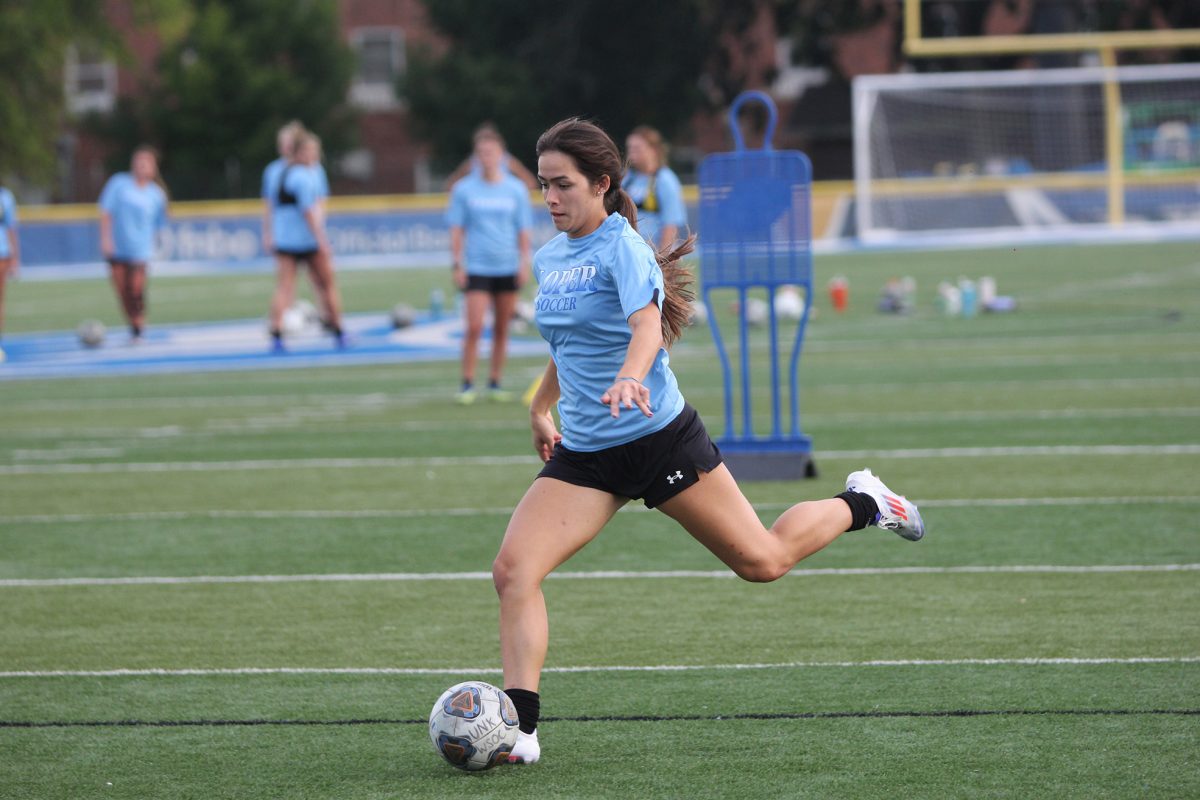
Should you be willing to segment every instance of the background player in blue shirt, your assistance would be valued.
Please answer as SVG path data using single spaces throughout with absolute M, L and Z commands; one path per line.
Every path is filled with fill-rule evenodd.
M 132 155 L 130 171 L 115 174 L 106 182 L 99 200 L 101 212 L 100 229 L 102 254 L 110 265 L 111 278 L 117 297 L 130 328 L 132 342 L 140 342 L 145 328 L 147 265 L 155 250 L 157 234 L 167 223 L 167 194 L 160 182 L 157 151 L 148 146 L 139 146 Z
M 341 315 L 341 301 L 334 274 L 332 255 L 326 234 L 323 192 L 327 190 L 322 171 L 318 171 L 320 150 L 320 140 L 310 132 L 300 129 L 292 138 L 293 153 L 282 169 L 264 175 L 264 193 L 270 205 L 270 227 L 277 268 L 277 282 L 270 309 L 270 328 L 273 350 L 283 353 L 282 316 L 295 300 L 297 272 L 301 263 L 306 265 L 317 296 L 324 326 L 333 336 L 338 347 L 345 346 Z
M 465 293 L 465 331 L 462 355 L 462 385 L 458 398 L 461 403 L 472 403 L 476 398 L 474 379 L 478 356 L 478 345 L 489 305 L 493 312 L 492 346 L 488 390 L 492 399 L 508 399 L 510 395 L 500 388 L 506 357 L 509 326 L 515 310 L 519 289 L 528 281 L 530 265 L 532 214 L 528 192 L 524 184 L 503 167 L 505 153 L 503 140 L 493 128 L 485 127 L 475 133 L 474 154 L 481 168 L 458 181 L 452 189 L 447 218 L 450 227 L 453 276 L 456 286 Z
M 501 168 L 521 180 L 530 191 L 537 189 L 537 182 L 535 176 L 517 159 L 505 149 L 501 161 Z M 445 186 L 449 190 L 461 179 L 469 174 L 475 174 L 481 172 L 481 167 L 478 159 L 473 152 L 470 156 L 463 160 L 446 179 Z M 485 132 L 492 132 L 499 136 L 498 130 L 490 123 L 486 123 L 476 130 L 476 135 Z
M 0 186 L 0 332 L 3 332 L 5 284 L 8 277 L 16 277 L 20 263 L 20 255 L 18 235 L 18 222 L 17 207 L 14 196 L 7 188 Z M 0 347 L 0 363 L 5 359 L 4 351 Z
M 638 498 L 670 515 L 737 574 L 748 581 L 773 581 L 847 531 L 875 524 L 915 541 L 925 532 L 915 505 L 889 491 L 868 469 L 850 474 L 846 491 L 830 499 L 797 503 L 766 529 L 726 467 L 695 411 L 683 401 L 665 350 L 685 326 L 689 304 L 688 273 L 677 261 L 692 249 L 691 237 L 672 251 L 653 251 L 637 233 L 634 201 L 620 188 L 622 166 L 618 147 L 598 126 L 571 118 L 547 130 L 537 142 L 539 183 L 556 228 L 562 232 L 537 252 L 533 267 L 540 287 L 535 301 L 537 327 L 550 344 L 551 358 L 530 408 L 533 445 L 546 464 L 514 511 L 492 571 L 500 602 L 500 637 L 504 687 L 518 709 L 521 732 L 509 760 L 529 763 L 541 758 L 536 728 L 540 713 L 539 681 L 548 646 L 547 609 L 540 585 L 546 576 L 592 539 L 627 501 Z M 561 424 L 560 434 L 551 410 L 556 400 Z
M 298 120 L 292 120 L 281 127 L 277 132 L 276 141 L 278 157 L 269 163 L 263 171 L 260 195 L 263 201 L 262 240 L 264 252 L 270 254 L 274 252 L 274 245 L 272 221 L 272 214 L 276 199 L 274 194 L 278 191 L 279 177 L 288 164 L 295 148 L 296 136 L 306 129 Z
M 681 181 L 667 165 L 667 147 L 660 133 L 650 126 L 639 126 L 630 133 L 626 140 L 628 171 L 621 186 L 633 200 L 638 210 L 637 226 L 640 233 L 656 249 L 670 246 L 678 238 L 680 231 L 687 226 L 686 208 L 683 200 Z

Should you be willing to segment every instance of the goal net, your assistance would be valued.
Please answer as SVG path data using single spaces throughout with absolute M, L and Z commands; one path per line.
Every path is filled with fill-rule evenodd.
M 1200 231 L 1200 63 L 1155 66 L 868 76 L 854 80 L 855 217 L 860 238 L 867 242 L 919 240 L 964 244 L 1035 239 L 1085 238 L 1145 233 L 1150 236 L 1195 235 Z

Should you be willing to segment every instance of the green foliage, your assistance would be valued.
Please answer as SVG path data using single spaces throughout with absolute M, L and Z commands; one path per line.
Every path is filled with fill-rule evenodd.
M 483 121 L 493 121 L 508 140 L 509 149 L 530 166 L 537 135 L 559 119 L 577 115 L 594 119 L 619 140 L 637 124 L 652 124 L 671 139 L 706 101 L 701 79 L 720 63 L 718 41 L 720 31 L 748 20 L 747 2 L 713 3 L 702 0 L 668 0 L 652 3 L 630 0 L 562 4 L 539 0 L 483 4 L 466 0 L 440 0 L 426 4 L 432 22 L 450 42 L 445 52 L 413 51 L 399 91 L 409 103 L 417 133 L 431 144 L 437 165 L 445 170 L 458 163 L 470 149 L 472 130 Z
M 53 175 L 56 137 L 63 114 L 63 69 L 68 45 L 113 47 L 114 39 L 106 22 L 102 4 L 86 0 L 0 0 L 0 18 L 3 22 L 0 37 L 0 179 L 9 176 L 36 183 L 45 182 Z
M 97 129 L 118 147 L 111 168 L 123 168 L 131 148 L 145 140 L 164 151 L 163 174 L 174 198 L 253 197 L 257 192 L 262 167 L 275 156 L 275 132 L 286 120 L 298 118 L 322 137 L 326 153 L 333 156 L 350 146 L 351 126 L 345 101 L 353 68 L 353 53 L 341 40 L 334 0 L 297 3 L 289 0 L 195 0 L 195 15 L 182 39 L 162 52 L 150 85 L 106 120 L 97 122 Z

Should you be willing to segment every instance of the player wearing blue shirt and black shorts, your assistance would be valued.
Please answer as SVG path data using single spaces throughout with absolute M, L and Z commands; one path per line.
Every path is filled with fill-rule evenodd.
M 687 224 L 686 208 L 682 197 L 682 186 L 677 176 L 666 164 L 666 145 L 658 131 L 650 126 L 639 126 L 632 131 L 626 139 L 628 170 L 621 186 L 637 206 L 637 225 L 639 233 L 655 248 L 669 247 Z
M 140 342 L 145 328 L 147 265 L 155 249 L 156 235 L 167 223 L 167 194 L 159 183 L 158 156 L 153 148 L 143 146 L 134 151 L 131 161 L 131 170 L 113 175 L 105 184 L 99 200 L 101 212 L 101 250 L 110 267 L 110 275 L 117 297 L 130 328 L 132 343 Z
M 332 257 L 325 230 L 324 200 L 329 190 L 319 163 L 320 145 L 316 136 L 301 128 L 291 133 L 293 154 L 278 170 L 268 166 L 264 173 L 263 195 L 269 205 L 269 231 L 277 268 L 277 282 L 270 309 L 270 329 L 273 351 L 284 353 L 282 326 L 283 313 L 294 303 L 296 278 L 300 263 L 307 265 L 320 307 L 323 325 L 333 336 L 338 347 L 345 347 L 341 316 L 341 301 L 334 276 Z
M 460 403 L 472 403 L 477 396 L 474 386 L 479 344 L 488 307 L 493 311 L 492 347 L 488 389 L 491 400 L 508 399 L 509 395 L 501 389 L 510 323 L 515 310 L 519 288 L 528 281 L 531 246 L 532 216 L 528 191 L 522 182 L 502 167 L 505 154 L 503 140 L 493 128 L 485 127 L 475 133 L 474 152 L 481 169 L 459 180 L 452 189 L 447 218 L 450 229 L 454 282 L 465 294 L 465 331 L 462 354 L 462 383 L 458 398 Z
M 539 681 L 548 646 L 548 619 L 541 584 L 547 575 L 595 537 L 625 503 L 637 498 L 669 515 L 743 579 L 759 582 L 774 581 L 845 532 L 876 524 L 912 541 L 922 538 L 925 529 L 915 505 L 890 491 L 868 470 L 850 473 L 845 491 L 833 498 L 795 504 L 767 529 L 734 480 L 699 418 L 680 393 L 666 348 L 679 336 L 689 311 L 688 273 L 678 260 L 692 250 L 692 237 L 672 250 L 653 251 L 637 232 L 636 207 L 620 186 L 622 165 L 618 148 L 604 131 L 587 121 L 568 119 L 547 130 L 537 142 L 538 178 L 554 224 L 561 233 L 539 250 L 534 259 L 536 322 L 552 354 L 530 408 L 534 449 L 546 464 L 513 512 L 492 571 L 500 602 L 500 638 L 504 688 L 517 707 L 521 731 L 509 761 L 531 763 L 541 758 L 536 729 L 540 713 Z M 551 413 L 556 401 L 561 433 Z
M 3 332 L 4 316 L 4 298 L 6 281 L 10 276 L 15 277 L 19 269 L 20 261 L 19 241 L 17 232 L 18 224 L 17 207 L 14 196 L 10 190 L 0 186 L 0 332 Z M 0 362 L 4 361 L 5 357 L 4 351 L 0 347 Z

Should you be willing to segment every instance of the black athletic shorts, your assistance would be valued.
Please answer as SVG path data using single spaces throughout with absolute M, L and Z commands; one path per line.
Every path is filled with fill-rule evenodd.
M 515 275 L 495 276 L 488 276 L 468 274 L 466 291 L 482 291 L 493 295 L 518 291 Z
M 318 249 L 295 250 L 279 248 L 275 248 L 274 252 L 278 255 L 292 258 L 298 263 L 311 264 L 318 252 Z
M 687 403 L 679 415 L 661 430 L 625 444 L 594 452 L 573 451 L 557 444 L 550 459 L 537 477 L 548 477 L 634 499 L 643 499 L 647 508 L 654 508 L 697 482 L 700 472 L 709 472 L 722 463 L 721 453 L 712 441 L 696 411 Z M 636 409 L 623 409 L 621 413 L 642 413 Z
M 147 267 L 147 262 L 143 261 L 136 261 L 115 257 L 109 257 L 105 259 L 111 267 L 121 266 L 131 270 L 145 270 Z

